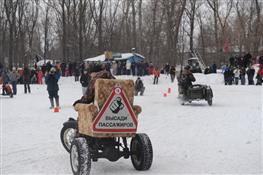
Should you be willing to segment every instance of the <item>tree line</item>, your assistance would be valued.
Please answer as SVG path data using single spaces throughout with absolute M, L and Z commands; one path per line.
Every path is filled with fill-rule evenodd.
M 184 59 L 190 57 L 189 52 L 197 50 L 207 64 L 225 62 L 230 55 L 237 54 L 242 54 L 249 52 L 254 56 L 263 54 L 263 17 L 262 12 L 263 0 L 1 0 L 0 5 L 0 62 L 13 66 L 21 66 L 26 64 L 32 64 L 36 57 L 40 58 L 60 60 L 64 62 L 79 62 L 86 58 L 101 54 L 105 51 L 122 52 L 130 52 L 131 48 L 136 48 L 136 52 L 145 56 L 147 60 L 159 65 L 168 62 L 171 64 L 178 64 Z

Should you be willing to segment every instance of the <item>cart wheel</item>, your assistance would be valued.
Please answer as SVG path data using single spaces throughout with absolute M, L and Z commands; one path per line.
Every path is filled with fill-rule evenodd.
M 77 131 L 76 125 L 72 124 L 67 125 L 63 126 L 62 130 L 61 128 L 60 137 L 61 141 L 63 145 L 67 152 L 70 152 L 71 144 L 74 139 L 76 135 Z
M 146 134 L 136 134 L 136 136 L 132 138 L 131 143 L 130 149 L 132 154 L 131 156 L 131 160 L 133 165 L 136 170 L 147 170 L 151 167 L 153 158 L 153 151 L 151 142 L 149 138 Z
M 76 175 L 88 175 L 90 174 L 91 164 L 91 158 L 88 146 L 85 138 L 75 138 L 72 143 L 71 145 L 70 154 L 70 162 L 73 174 Z

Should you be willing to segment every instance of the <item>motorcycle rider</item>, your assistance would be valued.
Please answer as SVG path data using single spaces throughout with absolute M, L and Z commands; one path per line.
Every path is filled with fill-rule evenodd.
M 196 81 L 195 80 L 195 78 L 190 69 L 190 66 L 188 65 L 187 64 L 184 68 L 184 69 L 181 74 L 180 81 L 179 79 L 179 84 L 181 87 L 183 91 L 184 96 L 186 95 L 188 88 L 192 86 L 192 82 Z

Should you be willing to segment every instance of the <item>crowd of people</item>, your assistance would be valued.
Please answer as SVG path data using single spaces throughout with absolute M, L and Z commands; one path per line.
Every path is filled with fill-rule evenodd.
M 250 85 L 254 85 L 254 84 L 258 85 L 262 85 L 263 77 L 263 56 L 259 57 L 258 62 L 259 68 L 256 73 L 256 71 L 252 64 L 252 58 L 251 54 L 247 53 L 243 57 L 239 56 L 231 57 L 229 60 L 229 64 L 227 65 L 223 65 L 222 67 L 222 71 L 224 75 L 225 86 L 226 85 L 231 85 L 233 84 L 238 85 L 240 82 L 241 86 L 246 84 L 246 76 L 247 78 L 247 84 Z M 254 82 L 254 78 L 256 78 L 256 83 Z
M 68 63 L 58 63 L 53 64 L 49 62 L 39 66 L 19 68 L 18 69 L 14 67 L 10 70 L 6 69 L 0 62 L 0 75 L 3 86 L 11 83 L 13 91 L 13 95 L 17 95 L 17 84 L 24 84 L 24 93 L 31 93 L 30 84 L 43 84 L 43 80 L 45 80 L 50 101 L 50 108 L 54 108 L 55 105 L 59 107 L 58 82 L 61 76 L 74 76 L 75 81 L 81 83 L 83 96 L 85 96 L 90 87 L 91 82 L 93 82 L 94 77 L 102 77 L 93 75 L 102 71 L 110 73 L 111 78 L 118 75 L 130 75 L 138 77 L 135 83 L 135 95 L 144 95 L 145 87 L 141 78 L 142 76 L 149 75 L 153 76 L 153 84 L 157 84 L 161 73 L 171 77 L 171 82 L 174 82 L 176 74 L 176 67 L 167 63 L 160 68 L 158 66 L 154 66 L 152 62 L 138 62 L 140 63 L 125 61 L 118 61 L 114 62 L 97 63 L 99 62 L 81 63 L 70 62 Z M 246 76 L 247 78 L 248 85 L 262 85 L 263 73 L 263 57 L 259 57 L 259 69 L 256 71 L 251 63 L 251 54 L 247 54 L 242 57 L 230 57 L 228 65 L 223 65 L 222 70 L 224 77 L 225 85 L 239 84 L 244 85 L 246 84 Z M 217 66 L 214 64 L 204 71 L 205 74 L 210 73 L 217 73 Z M 185 73 L 190 71 L 190 67 L 184 69 Z M 5 95 L 5 91 L 2 87 L 2 94 Z M 256 84 L 254 81 L 254 77 L 256 77 Z M 55 104 L 53 103 L 55 98 Z

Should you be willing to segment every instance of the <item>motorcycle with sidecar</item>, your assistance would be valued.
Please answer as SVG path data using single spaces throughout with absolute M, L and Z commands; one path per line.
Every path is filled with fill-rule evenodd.
M 212 106 L 213 92 L 210 86 L 200 84 L 196 84 L 192 85 L 189 87 L 185 88 L 183 85 L 183 81 L 179 76 L 178 78 L 178 96 L 181 101 L 182 106 L 183 105 L 187 102 L 192 103 L 190 102 L 195 101 L 206 100 L 209 106 Z
M 102 158 L 105 158 L 113 162 L 118 160 L 122 157 L 125 159 L 131 158 L 132 163 L 135 169 L 140 171 L 147 170 L 151 167 L 153 159 L 153 149 L 150 139 L 146 133 L 137 133 L 138 115 L 141 111 L 141 106 L 133 105 L 134 93 L 134 82 L 131 80 L 120 80 L 98 79 L 95 84 L 95 99 L 94 104 L 83 104 L 79 103 L 75 105 L 75 109 L 78 113 L 78 117 L 77 120 L 71 118 L 66 122 L 63 125 L 60 136 L 63 146 L 70 154 L 70 162 L 73 174 L 76 175 L 86 175 L 90 174 L 91 162 L 95 162 Z

